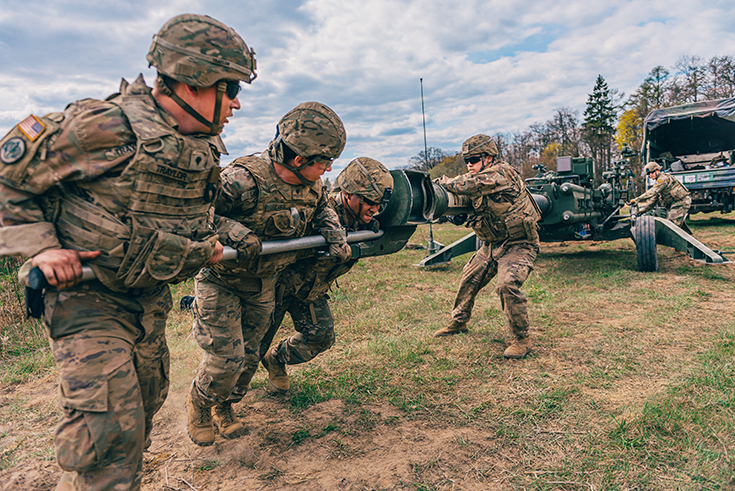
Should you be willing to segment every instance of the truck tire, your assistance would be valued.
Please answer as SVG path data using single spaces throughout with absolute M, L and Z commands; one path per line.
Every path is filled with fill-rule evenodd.
M 653 217 L 649 216 L 642 216 L 637 219 L 633 232 L 633 236 L 636 247 L 637 255 L 637 262 L 638 270 L 642 272 L 654 272 L 658 270 L 655 230 L 655 221 Z

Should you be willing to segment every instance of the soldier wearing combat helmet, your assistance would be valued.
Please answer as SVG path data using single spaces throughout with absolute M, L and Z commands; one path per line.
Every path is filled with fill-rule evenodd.
M 158 70 L 158 84 L 151 90 L 141 76 L 132 84 L 123 80 L 119 92 L 102 101 L 86 99 L 68 105 L 64 112 L 26 118 L 0 142 L 0 255 L 22 255 L 32 258 L 22 271 L 38 266 L 51 284 L 45 291 L 44 320 L 60 376 L 60 402 L 65 413 L 55 432 L 56 459 L 64 472 L 56 490 L 141 489 L 143 447 L 149 443 L 153 417 L 163 403 L 168 390 L 169 354 L 165 337 L 165 323 L 172 304 L 168 285 L 192 277 L 205 265 L 215 265 L 223 255 L 210 212 L 221 187 L 219 157 L 225 150 L 218 133 L 239 105 L 239 81 L 250 83 L 255 77 L 255 55 L 233 29 L 209 17 L 189 14 L 172 18 L 155 37 L 148 59 Z M 81 284 L 81 260 L 89 264 L 97 279 Z
M 221 240 L 239 251 L 237 261 L 224 261 L 202 271 L 196 278 L 193 336 L 205 352 L 187 398 L 188 432 L 193 442 L 201 446 L 212 445 L 215 438 L 213 423 L 223 438 L 235 438 L 243 434 L 244 426 L 233 414 L 232 405 L 243 398 L 260 361 L 259 345 L 270 324 L 275 307 L 277 282 L 283 270 L 297 260 L 297 251 L 261 256 L 261 241 L 295 239 L 312 232 L 322 234 L 329 244 L 329 253 L 335 262 L 345 262 L 351 253 L 336 214 L 328 205 L 328 197 L 320 179 L 344 149 L 346 137 L 342 122 L 330 108 L 321 103 L 309 102 L 298 105 L 279 121 L 274 139 L 266 152 L 237 159 L 222 171 L 223 190 L 214 206 Z
M 467 325 L 470 319 L 476 295 L 497 275 L 496 291 L 515 340 L 503 353 L 506 358 L 520 358 L 525 356 L 531 347 L 526 296 L 519 290 L 533 268 L 534 260 L 539 250 L 537 223 L 540 218 L 540 212 L 517 171 L 507 163 L 496 161 L 497 147 L 490 136 L 480 134 L 467 139 L 462 146 L 462 154 L 469 172 L 453 179 L 443 177 L 436 181 L 450 192 L 472 197 L 474 213 L 465 226 L 472 227 L 483 244 L 463 269 L 463 273 L 455 300 L 451 324 L 435 332 L 435 337 L 442 337 L 469 331 Z
M 328 302 L 328 292 L 336 278 L 345 274 L 357 263 L 357 258 L 338 265 L 328 259 L 309 258 L 300 261 L 285 271 L 279 285 L 279 293 L 273 322 L 261 343 L 262 362 L 268 371 L 270 386 L 280 393 L 289 389 L 289 381 L 285 366 L 307 362 L 331 347 L 335 342 L 334 321 Z M 367 229 L 375 231 L 379 230 L 379 222 L 373 217 L 389 201 L 392 193 L 393 179 L 389 171 L 379 161 L 365 157 L 361 157 L 350 162 L 337 178 L 337 187 L 330 197 L 330 204 L 338 215 L 340 223 L 348 232 Z M 290 315 L 297 333 L 281 341 L 271 349 L 271 343 L 287 311 Z
M 691 206 L 691 197 L 689 192 L 683 184 L 672 175 L 663 173 L 660 165 L 656 161 L 647 163 L 644 170 L 648 177 L 654 181 L 654 185 L 647 191 L 636 199 L 632 200 L 630 204 L 641 204 L 637 212 L 642 214 L 652 209 L 658 205 L 667 209 L 667 218 L 678 226 L 682 227 Z

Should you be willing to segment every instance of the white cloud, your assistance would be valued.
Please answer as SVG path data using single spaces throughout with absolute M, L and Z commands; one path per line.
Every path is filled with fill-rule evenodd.
M 333 175 L 353 157 L 364 155 L 380 159 L 390 167 L 402 165 L 423 148 L 423 140 L 419 78 L 423 77 L 428 145 L 455 152 L 467 136 L 479 132 L 517 131 L 550 118 L 554 109 L 563 106 L 582 111 L 597 75 L 601 73 L 611 87 L 631 94 L 654 65 L 670 67 L 683 55 L 713 56 L 727 54 L 735 39 L 732 29 L 735 12 L 731 1 L 715 0 L 704 3 L 666 0 L 571 0 L 562 3 L 552 0 L 455 0 L 365 0 L 359 3 L 342 0 L 270 1 L 215 1 L 120 2 L 109 5 L 90 1 L 39 1 L 31 8 L 24 2 L 9 0 L 0 13 L 0 93 L 0 133 L 30 112 L 41 113 L 62 109 L 68 102 L 81 97 L 103 97 L 116 90 L 121 76 L 132 80 L 141 71 L 151 83 L 154 73 L 146 68 L 145 56 L 153 33 L 169 18 L 181 12 L 205 13 L 232 25 L 257 52 L 259 78 L 241 93 L 242 108 L 224 132 L 231 158 L 264 149 L 274 133 L 275 124 L 284 113 L 301 101 L 316 100 L 328 104 L 342 117 L 348 132 L 348 143 Z

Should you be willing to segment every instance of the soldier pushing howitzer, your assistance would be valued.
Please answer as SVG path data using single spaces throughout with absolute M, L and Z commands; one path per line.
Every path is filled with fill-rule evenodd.
M 256 77 L 254 53 L 233 29 L 209 17 L 186 14 L 172 18 L 154 37 L 147 59 L 159 74 L 152 90 L 140 76 L 132 85 L 123 80 L 119 92 L 102 101 L 86 99 L 70 104 L 63 112 L 25 118 L 0 143 L 0 255 L 22 255 L 32 258 L 24 268 L 39 267 L 49 282 L 44 301 L 44 321 L 60 376 L 59 398 L 64 414 L 53 436 L 58 464 L 64 471 L 56 491 L 91 490 L 140 490 L 144 447 L 149 445 L 153 416 L 161 408 L 168 391 L 169 354 L 165 337 L 166 319 L 172 303 L 168 285 L 194 276 L 202 266 L 218 263 L 223 250 L 210 216 L 212 205 L 221 188 L 219 156 L 225 150 L 219 134 L 234 110 L 239 109 L 239 81 L 249 83 Z M 81 284 L 83 260 L 94 272 L 97 279 Z
M 223 189 L 215 204 L 218 231 L 223 242 L 239 251 L 235 261 L 225 261 L 204 270 L 196 277 L 193 336 L 205 352 L 187 398 L 188 433 L 192 441 L 201 446 L 211 445 L 215 442 L 214 423 L 223 438 L 237 438 L 243 433 L 244 426 L 233 414 L 232 405 L 242 399 L 260 362 L 259 344 L 270 326 L 275 307 L 276 285 L 283 270 L 298 259 L 300 253 L 293 251 L 265 256 L 260 254 L 262 241 L 304 237 L 310 230 L 322 235 L 329 244 L 329 254 L 337 264 L 350 260 L 351 252 L 336 214 L 328 205 L 328 197 L 320 179 L 342 152 L 346 139 L 344 127 L 339 117 L 326 105 L 314 101 L 297 105 L 277 123 L 276 135 L 265 152 L 236 159 L 222 171 Z
M 494 277 L 498 277 L 496 290 L 515 340 L 504 352 L 504 357 L 519 358 L 526 356 L 531 347 L 526 297 L 519 289 L 530 273 L 539 250 L 537 223 L 541 215 L 539 209 L 520 176 L 509 164 L 496 160 L 498 153 L 496 146 L 491 137 L 480 133 L 463 142 L 462 155 L 470 173 L 451 179 L 445 176 L 435 181 L 452 193 L 471 196 L 474 213 L 469 217 L 466 226 L 471 227 L 483 244 L 465 266 L 456 297 L 450 324 L 434 333 L 435 338 L 467 332 L 476 296 Z
M 335 342 L 334 321 L 328 302 L 328 292 L 338 277 L 345 274 L 358 262 L 355 258 L 341 264 L 336 264 L 328 258 L 305 258 L 285 270 L 279 283 L 274 320 L 261 343 L 260 351 L 264 367 L 268 370 L 269 382 L 272 388 L 281 393 L 289 390 L 289 381 L 285 366 L 307 362 L 331 347 Z M 349 232 L 360 230 L 379 230 L 379 224 L 373 216 L 390 201 L 393 185 L 393 179 L 389 171 L 378 161 L 365 157 L 361 157 L 354 160 L 341 172 L 336 181 L 336 188 L 329 198 L 331 207 L 335 210 L 342 226 Z M 290 315 L 297 333 L 281 341 L 271 348 L 271 343 L 287 311 Z

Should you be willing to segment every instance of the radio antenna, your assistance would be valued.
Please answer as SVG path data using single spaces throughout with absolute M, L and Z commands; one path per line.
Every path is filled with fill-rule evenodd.
M 429 167 L 428 152 L 426 131 L 425 114 L 424 100 L 423 89 L 423 78 L 420 78 L 421 98 L 423 129 L 424 144 L 425 150 L 424 154 L 425 160 L 425 170 L 428 175 L 429 172 Z M 431 222 L 429 222 L 430 230 L 430 235 L 428 243 L 428 249 L 429 255 L 433 254 L 439 250 L 438 244 L 434 241 L 433 230 L 433 226 Z

